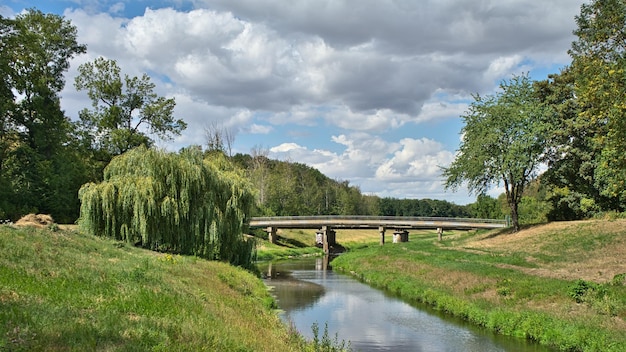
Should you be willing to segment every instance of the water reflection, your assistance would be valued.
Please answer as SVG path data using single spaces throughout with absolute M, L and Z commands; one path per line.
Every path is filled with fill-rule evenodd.
M 529 344 L 522 340 L 503 337 L 469 326 L 453 319 L 445 319 L 431 311 L 419 309 L 379 290 L 374 289 L 347 276 L 335 273 L 331 270 L 322 270 L 329 267 L 320 257 L 313 260 L 296 260 L 269 265 L 262 271 L 267 273 L 266 285 L 274 287 L 273 291 L 279 306 L 284 312 L 282 318 L 293 325 L 306 337 L 313 338 L 311 328 L 316 322 L 322 329 L 326 323 L 333 338 L 336 332 L 340 339 L 350 341 L 353 348 L 358 351 L 549 351 L 535 344 Z
M 270 286 L 280 308 L 285 311 L 289 311 L 306 308 L 312 306 L 324 295 L 325 291 L 323 286 L 312 282 L 295 279 L 291 274 L 293 270 L 299 270 L 297 265 L 291 267 L 285 263 L 281 265 L 280 264 L 268 263 L 266 268 L 261 266 L 260 268 L 264 274 L 264 278 L 267 285 Z M 320 270 L 323 268 L 319 266 Z

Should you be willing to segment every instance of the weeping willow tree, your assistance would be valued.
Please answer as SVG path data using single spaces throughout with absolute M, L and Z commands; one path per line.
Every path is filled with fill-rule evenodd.
M 143 147 L 139 147 L 113 159 L 104 171 L 104 180 L 99 184 L 87 183 L 80 189 L 81 209 L 79 224 L 83 229 L 96 235 L 136 244 L 146 248 L 175 253 L 196 255 L 207 259 L 227 261 L 235 265 L 246 266 L 252 262 L 254 244 L 243 237 L 245 221 L 254 199 L 251 186 L 239 170 L 232 165 L 221 153 L 214 153 L 208 158 L 204 158 L 202 152 L 195 148 L 184 149 L 179 153 L 169 153 Z

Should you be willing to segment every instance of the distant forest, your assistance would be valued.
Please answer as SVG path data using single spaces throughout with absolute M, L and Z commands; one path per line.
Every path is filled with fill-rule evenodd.
M 483 214 L 475 211 L 476 205 L 468 206 L 458 205 L 444 200 L 381 198 L 377 196 L 362 194 L 359 187 L 351 185 L 348 181 L 336 180 L 329 178 L 316 169 L 300 163 L 272 160 L 262 155 L 253 157 L 247 154 L 237 154 L 232 157 L 232 161 L 245 170 L 249 178 L 257 190 L 257 204 L 253 216 L 336 215 L 416 216 L 433 217 L 474 217 L 482 215 L 495 215 L 489 213 Z M 494 213 L 500 217 L 502 213 Z

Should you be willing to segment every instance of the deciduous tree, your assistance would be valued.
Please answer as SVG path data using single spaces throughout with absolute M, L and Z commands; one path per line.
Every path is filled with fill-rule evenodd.
M 74 160 L 75 155 L 71 147 L 73 136 L 73 125 L 60 108 L 59 92 L 63 89 L 65 82 L 63 75 L 69 67 L 71 58 L 86 51 L 86 46 L 77 43 L 77 29 L 61 16 L 43 13 L 37 10 L 30 10 L 11 19 L 0 18 L 0 128 L 0 184 L 2 199 L 0 212 L 10 217 L 15 217 L 26 212 L 37 211 L 52 213 L 59 220 L 71 219 L 72 207 L 77 216 L 77 182 L 82 182 L 79 175 L 66 168 L 66 173 L 57 173 L 61 167 Z
M 178 153 L 168 153 L 141 146 L 114 158 L 106 168 L 103 182 L 87 184 L 80 189 L 81 207 L 80 225 L 86 230 L 96 235 L 109 237 L 132 243 L 140 243 L 142 247 L 178 253 L 197 255 L 204 258 L 227 261 L 237 265 L 250 265 L 252 260 L 252 243 L 246 242 L 243 236 L 244 226 L 254 200 L 250 184 L 243 176 L 243 171 L 236 168 L 221 154 L 213 153 L 206 159 L 198 148 L 187 148 Z
M 161 138 L 168 139 L 180 134 L 186 127 L 186 123 L 181 119 L 176 120 L 173 115 L 176 100 L 159 96 L 154 92 L 155 85 L 147 74 L 137 77 L 131 77 L 126 75 L 122 78 L 121 71 L 116 61 L 99 57 L 93 61 L 81 65 L 78 70 L 79 74 L 75 79 L 75 87 L 79 90 L 85 90 L 92 102 L 93 110 L 85 109 L 80 112 L 80 118 L 84 127 L 93 138 L 92 142 L 97 149 L 104 149 L 113 155 L 117 155 L 143 144 L 150 146 L 153 142 L 149 135 L 153 134 Z
M 572 68 L 576 83 L 576 94 L 582 108 L 579 117 L 599 127 L 592 139 L 596 149 L 601 151 L 595 166 L 594 177 L 596 187 L 607 197 L 620 199 L 622 210 L 626 205 L 626 133 L 626 2 L 619 0 L 595 0 L 590 3 L 582 5 L 580 15 L 576 16 L 577 29 L 573 32 L 578 38 L 573 44 L 569 54 L 573 57 Z
M 465 124 L 462 130 L 462 142 L 455 159 L 449 167 L 443 169 L 443 174 L 446 179 L 446 188 L 455 189 L 466 184 L 471 193 L 483 194 L 493 186 L 504 185 L 507 202 L 511 210 L 511 218 L 514 229 L 519 231 L 519 218 L 518 209 L 525 187 L 536 175 L 545 147 L 545 110 L 534 92 L 532 82 L 526 74 L 502 82 L 498 93 L 484 97 L 476 95 L 467 112 L 462 117 Z

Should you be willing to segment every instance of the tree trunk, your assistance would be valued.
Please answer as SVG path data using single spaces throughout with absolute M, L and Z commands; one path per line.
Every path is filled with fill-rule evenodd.
M 513 226 L 515 232 L 518 232 L 520 229 L 518 211 L 518 203 L 512 200 L 509 203 L 511 210 L 511 214 L 512 228 Z

